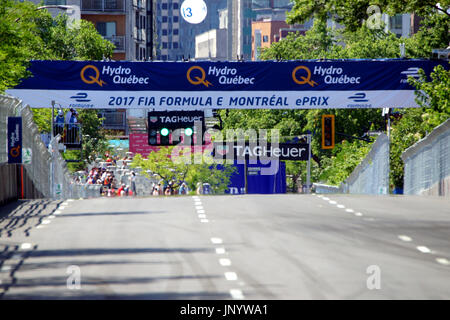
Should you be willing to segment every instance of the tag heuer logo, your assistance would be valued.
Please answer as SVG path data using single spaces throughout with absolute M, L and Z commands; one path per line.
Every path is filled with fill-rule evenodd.
M 152 116 L 151 115 L 150 120 L 152 123 L 156 123 L 158 121 L 158 117 L 156 116 Z

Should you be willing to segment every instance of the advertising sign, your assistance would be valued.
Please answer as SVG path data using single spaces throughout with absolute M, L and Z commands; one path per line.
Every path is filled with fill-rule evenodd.
M 275 144 L 256 142 L 255 143 L 219 142 L 214 142 L 213 156 L 215 159 L 252 160 L 285 160 L 306 161 L 309 159 L 308 154 L 308 144 L 280 143 L 276 145 Z
M 25 79 L 16 87 L 6 92 L 19 98 L 34 108 L 51 108 L 51 100 L 57 100 L 63 108 L 127 109 L 140 108 L 158 110 L 249 109 L 288 109 L 373 108 L 399 108 L 418 107 L 415 98 L 415 88 L 408 84 L 408 77 L 418 78 L 420 68 L 429 76 L 435 66 L 441 64 L 447 69 L 448 65 L 444 61 L 434 60 L 396 59 L 385 59 L 381 60 L 329 60 L 325 61 L 307 60 L 294 61 L 212 62 L 207 61 L 191 62 L 118 62 L 82 61 L 32 61 L 29 70 L 33 76 Z
M 14 163 L 18 164 L 22 163 L 22 147 L 23 149 L 22 140 L 22 117 L 8 117 L 7 124 L 7 143 L 8 159 L 8 163 Z

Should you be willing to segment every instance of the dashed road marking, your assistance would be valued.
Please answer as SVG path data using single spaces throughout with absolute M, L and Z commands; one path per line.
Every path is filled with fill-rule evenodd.
M 331 200 L 327 197 L 323 197 L 322 199 L 326 201 L 327 201 Z
M 357 212 L 353 214 L 356 216 L 362 216 L 364 215 L 360 212 Z
M 51 220 L 44 220 L 43 219 L 42 224 L 47 225 L 45 224 L 50 224 L 51 222 Z
M 201 219 L 205 219 L 206 217 L 206 215 L 204 214 L 200 214 L 197 216 Z
M 62 213 L 60 210 L 57 210 L 53 213 L 56 215 L 58 215 Z
M 436 261 L 441 264 L 444 265 L 450 265 L 450 261 L 445 258 L 436 258 Z
M 430 249 L 425 246 L 419 246 L 415 247 L 418 248 L 416 249 L 423 253 L 430 253 L 431 251 Z
M 204 209 L 203 206 L 199 205 L 201 206 L 195 206 L 197 210 L 203 210 Z
M 399 235 L 398 238 L 403 241 L 407 242 L 411 242 L 412 240 L 412 238 L 408 236 L 404 235 Z
M 337 207 L 343 209 L 345 208 L 345 206 L 340 204 L 338 204 Z
M 1 269 L 0 270 L 2 272 L 6 272 L 11 270 L 11 266 L 7 265 L 3 265 Z
M 230 291 L 230 295 L 231 295 L 233 299 L 244 299 L 244 296 L 241 290 L 239 289 L 231 289 Z
M 225 272 L 225 278 L 229 281 L 234 281 L 238 279 L 237 274 L 234 272 Z
M 337 202 L 332 200 L 330 200 L 329 203 L 335 205 L 333 204 L 337 204 Z
M 53 219 L 57 217 L 55 215 L 51 215 L 47 217 L 50 219 Z
M 224 241 L 220 238 L 213 237 L 212 239 L 211 237 L 211 242 L 214 244 L 222 244 L 223 242 Z
M 353 209 L 347 209 L 344 211 L 351 213 L 355 212 L 354 211 Z
M 22 243 L 20 247 L 20 249 L 25 250 L 31 249 L 32 248 L 32 244 L 30 243 Z
M 215 250 L 217 255 L 218 254 L 225 254 L 226 252 L 225 248 L 221 247 L 220 248 L 216 248 Z
M 205 210 L 197 210 L 197 213 L 202 214 L 206 213 L 205 212 Z
M 219 259 L 219 263 L 223 266 L 229 266 L 231 265 L 231 261 L 230 259 L 222 258 L 223 259 Z
M 203 223 L 207 223 L 210 221 L 207 219 L 201 219 L 200 221 Z

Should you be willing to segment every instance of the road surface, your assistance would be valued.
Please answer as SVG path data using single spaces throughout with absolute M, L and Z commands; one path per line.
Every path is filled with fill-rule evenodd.
M 23 201 L 0 208 L 0 297 L 4 299 L 281 299 L 450 299 L 450 200 L 442 198 L 403 196 L 307 195 L 243 195 L 239 196 L 200 196 L 132 198 L 107 198 L 59 201 L 39 200 Z

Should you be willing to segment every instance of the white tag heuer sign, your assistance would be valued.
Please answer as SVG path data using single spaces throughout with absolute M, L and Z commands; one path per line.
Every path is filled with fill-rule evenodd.
M 31 164 L 32 162 L 32 149 L 30 148 L 23 148 L 23 152 L 22 157 L 23 164 Z

